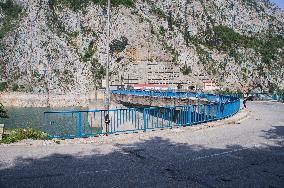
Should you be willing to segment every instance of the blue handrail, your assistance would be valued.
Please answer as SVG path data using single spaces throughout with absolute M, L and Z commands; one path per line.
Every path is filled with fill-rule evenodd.
M 164 97 L 187 98 L 192 97 L 200 99 L 205 98 L 209 101 L 208 104 L 191 105 L 183 106 L 161 107 L 133 108 L 124 109 L 98 110 L 68 111 L 53 111 L 45 112 L 45 125 L 50 127 L 52 131 L 48 132 L 51 138 L 68 138 L 94 136 L 100 134 L 109 134 L 121 132 L 147 131 L 152 129 L 161 128 L 168 128 L 184 126 L 189 126 L 200 123 L 222 119 L 233 115 L 240 110 L 240 99 L 234 96 L 222 95 L 216 95 L 200 93 L 186 92 L 158 91 L 124 90 L 117 90 L 112 92 L 113 94 L 120 95 L 132 95 L 154 97 Z M 110 121 L 108 125 L 105 121 L 106 114 L 109 114 Z

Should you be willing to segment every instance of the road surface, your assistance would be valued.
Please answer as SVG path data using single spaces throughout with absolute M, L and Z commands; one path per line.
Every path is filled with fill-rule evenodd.
M 251 113 L 250 117 L 239 123 L 219 126 L 195 131 L 184 129 L 173 130 L 168 134 L 157 134 L 148 137 L 124 140 L 115 142 L 87 144 L 63 144 L 48 146 L 23 146 L 19 145 L 5 146 L 0 146 L 0 188 L 13 187 L 129 187 L 237 187 L 284 187 L 284 104 L 265 102 L 248 102 L 247 106 Z

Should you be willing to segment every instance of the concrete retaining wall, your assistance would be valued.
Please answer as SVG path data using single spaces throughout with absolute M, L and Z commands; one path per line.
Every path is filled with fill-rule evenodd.
M 128 95 L 112 94 L 112 100 L 117 103 L 122 103 L 126 105 L 128 104 L 129 105 L 134 107 L 139 106 L 160 106 L 158 107 L 166 106 L 181 106 L 190 105 L 205 104 L 207 103 L 207 100 L 199 100 L 199 101 L 195 98 L 180 98 L 162 97 L 144 96 L 132 95 Z
M 76 95 L 73 94 L 59 95 L 50 94 L 48 98 L 48 95 L 44 94 L 33 94 L 17 92 L 5 93 L 0 93 L 0 101 L 4 106 L 11 107 L 49 107 L 47 106 L 54 107 L 61 107 L 78 106 L 87 107 L 93 101 L 98 100 L 102 100 L 104 97 L 104 91 L 102 90 L 97 90 L 99 91 L 94 91 L 86 94 Z

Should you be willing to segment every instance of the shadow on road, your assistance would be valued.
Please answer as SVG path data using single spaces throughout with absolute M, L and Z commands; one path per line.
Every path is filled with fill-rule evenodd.
M 273 126 L 273 128 L 267 131 L 263 131 L 265 134 L 265 138 L 272 140 L 274 140 L 275 143 L 280 146 L 284 147 L 284 126 Z
M 197 145 L 192 145 L 177 143 L 157 137 L 133 144 L 119 144 L 110 152 L 101 152 L 102 148 L 93 150 L 89 155 L 83 154 L 51 154 L 45 157 L 37 159 L 31 158 L 17 158 L 13 166 L 8 167 L 4 167 L 3 162 L 0 168 L 0 187 L 106 187 L 195 187 L 282 187 L 284 184 L 284 151 L 282 145 L 264 148 L 244 148 L 238 145 L 231 145 L 224 148 L 207 148 Z M 266 132 L 273 138 L 274 134 L 283 138 L 283 129 L 276 127 L 275 131 Z

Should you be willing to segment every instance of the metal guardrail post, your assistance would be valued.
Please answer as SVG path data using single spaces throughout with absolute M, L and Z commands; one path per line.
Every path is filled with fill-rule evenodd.
M 147 130 L 148 124 L 148 120 L 147 117 L 148 119 L 147 114 L 147 110 L 145 107 L 143 113 L 144 127 L 144 132 L 148 131 Z
M 82 137 L 82 112 L 78 112 L 78 116 L 77 127 L 77 135 L 78 137 Z
M 217 119 L 221 119 L 221 101 L 219 101 L 217 107 Z
M 105 120 L 106 130 L 106 136 L 108 136 L 108 134 L 113 130 L 109 130 L 110 126 L 109 128 L 110 122 L 109 112 L 105 115 L 104 119 L 105 117 L 104 122 Z
M 204 103 L 203 107 L 204 111 L 203 109 L 203 120 L 205 123 L 206 119 L 206 105 Z

